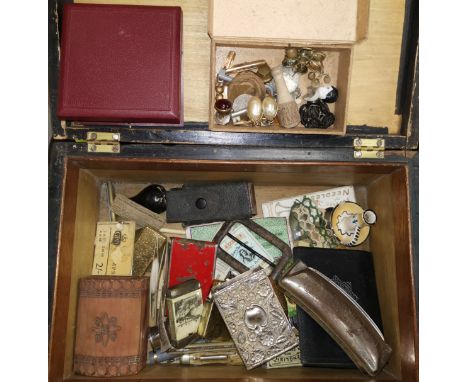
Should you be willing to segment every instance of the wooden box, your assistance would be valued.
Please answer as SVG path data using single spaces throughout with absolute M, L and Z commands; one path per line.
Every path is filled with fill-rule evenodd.
M 367 37 L 353 45 L 352 70 L 349 79 L 348 105 L 345 121 L 347 134 L 330 136 L 310 134 L 255 132 L 216 131 L 209 129 L 208 122 L 212 107 L 210 94 L 212 41 L 207 32 L 209 28 L 209 0 L 192 1 L 184 0 L 73 0 L 79 2 L 181 6 L 183 11 L 183 75 L 184 125 L 180 127 L 147 125 L 115 125 L 103 123 L 98 125 L 85 125 L 58 119 L 56 115 L 59 74 L 59 41 L 63 0 L 53 0 L 49 8 L 49 58 L 50 136 L 55 140 L 90 141 L 88 133 L 101 132 L 118 134 L 117 140 L 121 142 L 146 143 L 184 143 L 238 146 L 258 146 L 302 148 L 346 148 L 352 151 L 354 138 L 384 138 L 386 150 L 415 150 L 418 146 L 418 118 L 417 107 L 418 87 L 416 81 L 418 75 L 417 54 L 418 43 L 417 4 L 416 0 L 378 0 L 370 2 L 369 8 Z
M 334 370 L 309 368 L 275 369 L 255 369 L 247 372 L 244 367 L 207 366 L 203 367 L 160 366 L 148 367 L 133 378 L 127 377 L 125 381 L 183 380 L 188 379 L 206 380 L 213 378 L 234 381 L 253 379 L 260 381 L 289 380 L 369 380 L 416 381 L 417 338 L 413 283 L 411 268 L 412 255 L 410 219 L 410 167 L 407 161 L 395 158 L 393 163 L 356 163 L 348 160 L 341 163 L 321 159 L 302 160 L 290 154 L 281 161 L 274 160 L 275 150 L 241 150 L 219 149 L 215 151 L 207 147 L 194 154 L 190 147 L 160 148 L 151 157 L 139 147 L 128 147 L 116 157 L 84 153 L 70 144 L 65 147 L 56 148 L 53 154 L 55 176 L 60 175 L 63 181 L 57 255 L 56 281 L 52 319 L 50 351 L 50 375 L 52 381 L 73 380 L 77 378 L 72 372 L 78 279 L 91 274 L 93 259 L 93 247 L 96 222 L 106 215 L 106 198 L 100 194 L 103 183 L 109 180 L 115 182 L 116 192 L 130 195 L 149 182 L 158 182 L 169 188 L 187 182 L 244 180 L 253 182 L 258 205 L 265 201 L 343 185 L 354 185 L 359 203 L 376 211 L 379 221 L 372 231 L 370 240 L 358 248 L 373 251 L 376 277 L 385 337 L 393 349 L 393 355 L 382 373 L 371 379 L 354 370 Z M 91 382 L 99 379 L 85 378 Z M 234 159 L 241 156 L 249 159 Z M 174 228 L 181 225 L 170 225 Z
M 125 125 L 84 125 L 66 123 L 57 119 L 56 110 L 60 26 L 62 1 L 49 1 L 49 84 L 51 127 L 49 205 L 49 295 L 50 307 L 49 380 L 53 382 L 79 380 L 98 382 L 104 379 L 76 376 L 72 371 L 77 299 L 78 278 L 91 275 L 95 223 L 106 217 L 106 203 L 102 186 L 108 179 L 114 181 L 116 190 L 130 196 L 145 184 L 159 182 L 170 188 L 188 181 L 248 180 L 254 183 L 258 202 L 344 185 L 355 185 L 359 202 L 376 210 L 379 219 L 368 242 L 358 249 L 372 250 L 385 335 L 394 352 L 384 371 L 375 378 L 366 377 L 356 370 L 306 368 L 246 370 L 242 367 L 207 366 L 203 367 L 161 366 L 147 367 L 136 376 L 108 380 L 132 382 L 192 380 L 205 381 L 350 381 L 418 381 L 418 342 L 416 297 L 417 273 L 413 273 L 413 262 L 417 262 L 417 176 L 418 160 L 417 75 L 417 34 L 410 34 L 414 9 L 411 5 L 405 10 L 404 1 L 377 0 L 370 2 L 369 30 L 365 41 L 352 48 L 348 39 L 337 44 L 325 41 L 327 47 L 333 50 L 339 62 L 356 57 L 352 73 L 348 73 L 348 114 L 343 120 L 345 135 L 330 136 L 295 133 L 215 131 L 208 127 L 210 104 L 210 66 L 214 45 L 223 50 L 234 43 L 228 39 L 211 41 L 206 33 L 209 23 L 209 1 L 169 0 L 93 0 L 93 2 L 136 3 L 146 5 L 182 5 L 184 13 L 184 70 L 185 126 L 178 128 L 161 126 Z M 240 44 L 246 56 L 256 49 L 266 49 L 273 54 L 282 54 L 282 42 L 272 40 L 265 43 L 247 41 Z M 367 139 L 384 142 L 385 150 L 374 151 L 367 144 Z M 392 64 L 380 74 L 375 62 Z M 357 40 L 365 35 L 365 31 L 356 29 L 352 39 Z M 373 87 L 378 87 L 379 93 L 368 92 L 366 78 Z M 356 139 L 361 141 L 364 155 L 359 158 Z
M 363 0 L 340 1 L 298 0 L 287 4 L 281 1 L 253 1 L 244 0 L 234 3 L 224 0 L 210 0 L 209 33 L 212 39 L 211 51 L 210 101 L 209 128 L 216 131 L 299 134 L 345 135 L 346 131 L 346 116 L 352 61 L 353 44 L 365 38 L 368 27 L 369 1 Z M 284 57 L 284 49 L 289 45 L 296 47 L 306 47 L 326 53 L 327 57 L 324 61 L 324 72 L 330 75 L 332 85 L 338 89 L 339 95 L 337 102 L 329 104 L 330 110 L 335 116 L 335 123 L 327 129 L 306 128 L 301 124 L 293 128 L 287 129 L 282 127 L 276 119 L 272 126 L 264 127 L 238 126 L 232 124 L 222 125 L 216 123 L 214 110 L 216 77 L 223 65 L 229 50 L 236 52 L 235 63 L 241 63 L 264 59 L 271 68 L 280 65 Z M 311 82 L 305 74 L 300 76 L 299 87 L 304 96 Z

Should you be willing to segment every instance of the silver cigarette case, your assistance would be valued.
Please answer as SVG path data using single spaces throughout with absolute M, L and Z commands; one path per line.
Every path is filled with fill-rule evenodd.
M 213 291 L 213 298 L 245 365 L 248 371 L 268 361 L 298 345 L 298 337 L 294 332 L 273 289 L 272 285 L 264 270 L 251 270 L 215 287 Z

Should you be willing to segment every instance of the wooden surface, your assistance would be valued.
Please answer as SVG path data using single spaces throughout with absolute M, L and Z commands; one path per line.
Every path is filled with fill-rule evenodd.
M 349 95 L 349 105 L 347 119 L 347 125 L 365 125 L 383 127 L 388 127 L 390 134 L 398 134 L 401 126 L 401 117 L 395 115 L 396 96 L 405 5 L 405 0 L 371 0 L 368 39 L 359 43 L 355 47 Z M 179 5 L 183 8 L 184 32 L 183 78 L 184 84 L 184 113 L 186 122 L 208 121 L 210 70 L 210 40 L 207 33 L 208 21 L 208 0 L 77 0 L 74 2 L 156 5 Z
M 96 178 L 86 171 L 79 171 L 78 190 L 76 205 L 75 226 L 75 230 L 73 242 L 73 249 L 72 266 L 70 272 L 70 281 L 69 290 L 70 294 L 67 331 L 66 338 L 66 346 L 64 370 L 66 374 L 72 374 L 76 312 L 78 296 L 78 279 L 86 276 L 90 276 L 92 268 L 94 255 L 94 242 L 96 230 L 96 225 L 99 209 L 98 184 Z
M 381 312 L 386 311 L 382 316 L 382 322 L 385 329 L 392 323 L 397 321 L 398 313 L 398 304 L 391 303 L 397 301 L 396 271 L 395 268 L 395 247 L 396 243 L 393 223 L 393 211 L 394 207 L 393 200 L 396 196 L 391 193 L 391 176 L 382 176 L 371 184 L 369 188 L 368 204 L 373 208 L 377 215 L 377 223 L 372 227 L 372 231 L 369 239 L 373 248 L 379 248 L 378 253 L 374 252 L 374 265 Z M 384 333 L 386 341 L 392 348 L 393 352 L 399 352 L 399 330 L 397 325 L 396 330 L 386 331 Z M 388 367 L 395 374 L 401 374 L 400 362 L 396 362 L 395 357 L 391 357 Z M 396 192 L 403 192 L 399 190 Z

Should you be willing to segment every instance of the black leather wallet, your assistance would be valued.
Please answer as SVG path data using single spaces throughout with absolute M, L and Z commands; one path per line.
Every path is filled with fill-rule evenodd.
M 372 253 L 358 250 L 342 250 L 315 248 L 296 247 L 293 252 L 294 258 L 317 270 L 326 276 L 339 286 L 361 306 L 382 331 L 382 325 L 373 264 Z M 353 368 L 357 367 L 328 333 L 303 310 L 297 305 L 297 315 L 301 360 L 304 366 L 313 366 L 343 368 Z
M 182 188 L 172 189 L 167 192 L 167 202 L 166 219 L 168 223 L 173 223 L 180 222 L 186 225 L 199 224 L 220 221 L 243 219 L 248 219 L 256 214 L 256 204 L 253 184 L 248 182 L 237 182 L 233 183 L 190 184 L 183 185 Z

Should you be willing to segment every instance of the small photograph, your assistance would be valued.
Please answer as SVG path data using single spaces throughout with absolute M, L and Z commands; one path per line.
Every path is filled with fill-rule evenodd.
M 175 309 L 176 323 L 179 327 L 179 325 L 184 325 L 191 322 L 199 320 L 201 316 L 201 300 L 199 294 L 185 299 L 178 301 L 174 303 Z

